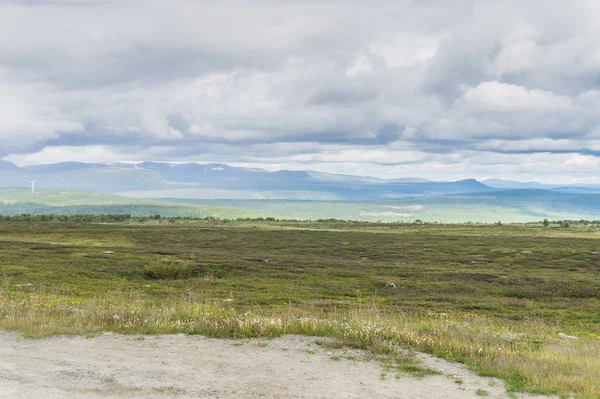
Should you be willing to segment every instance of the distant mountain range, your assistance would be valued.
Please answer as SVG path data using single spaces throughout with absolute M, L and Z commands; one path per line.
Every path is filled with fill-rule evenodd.
M 490 179 L 480 182 L 474 179 L 468 179 L 450 182 L 441 182 L 418 178 L 387 179 L 306 171 L 291 171 L 287 170 L 272 172 L 261 169 L 234 167 L 224 164 L 205 164 L 189 163 L 183 164 L 148 162 L 133 164 L 109 164 L 70 162 L 20 167 L 5 161 L 0 161 L 0 187 L 27 187 L 35 178 L 37 188 L 61 188 L 91 190 L 107 193 L 116 193 L 138 198 L 179 198 L 248 200 L 252 199 L 372 201 L 419 196 L 442 196 L 456 194 L 483 193 L 512 189 L 541 189 L 559 192 L 582 193 L 600 193 L 600 186 L 584 185 L 573 186 L 547 185 L 535 182 L 525 183 L 496 179 Z
M 592 193 L 595 191 L 600 192 L 600 184 L 596 185 L 582 184 L 575 185 L 547 184 L 536 182 L 522 182 L 500 179 L 487 179 L 482 181 L 482 183 L 490 187 L 500 189 L 542 189 L 562 192 L 583 193 Z

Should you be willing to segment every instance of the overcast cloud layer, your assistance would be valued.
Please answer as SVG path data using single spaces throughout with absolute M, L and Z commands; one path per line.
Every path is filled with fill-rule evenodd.
M 512 1 L 470 0 L 318 1 L 256 0 L 252 1 L 0 0 L 0 157 L 21 164 L 75 160 L 93 162 L 140 161 L 144 160 L 218 162 L 276 169 L 314 169 L 320 171 L 393 177 L 420 176 L 439 180 L 496 177 L 566 183 L 600 183 L 600 3 L 596 1 L 531 0 Z

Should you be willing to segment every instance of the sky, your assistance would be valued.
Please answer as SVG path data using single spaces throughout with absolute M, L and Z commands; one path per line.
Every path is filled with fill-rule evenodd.
M 165 161 L 174 162 L 216 162 L 269 169 L 303 169 L 383 177 L 421 177 L 439 180 L 499 178 L 558 183 L 600 183 L 600 1 L 508 0 L 396 0 L 392 1 L 314 0 L 219 0 L 0 0 L 0 158 L 21 165 L 68 161 L 101 162 Z

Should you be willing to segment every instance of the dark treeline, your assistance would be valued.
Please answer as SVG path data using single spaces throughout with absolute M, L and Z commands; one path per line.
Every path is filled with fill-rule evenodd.
M 238 222 L 274 222 L 297 223 L 321 223 L 351 225 L 359 225 L 364 224 L 391 227 L 396 225 L 400 226 L 413 225 L 441 225 L 446 224 L 491 225 L 492 223 L 471 222 L 459 223 L 425 222 L 420 220 L 395 222 L 367 221 L 345 220 L 332 218 L 311 220 L 286 219 L 270 217 L 242 218 L 194 217 L 188 216 L 164 217 L 159 214 L 148 216 L 134 216 L 130 214 L 32 214 L 4 215 L 0 214 L 0 222 L 60 222 L 83 223 L 153 223 L 166 224 L 187 223 L 197 221 L 212 221 L 221 223 Z M 546 219 L 544 221 L 521 223 L 507 223 L 507 225 L 524 225 L 541 226 L 547 228 L 567 228 L 571 226 L 583 226 L 600 227 L 600 220 L 556 220 L 550 221 Z M 502 222 L 497 222 L 493 225 L 503 226 Z
M 116 214 L 94 215 L 89 215 L 85 214 L 77 215 L 47 214 L 36 215 L 26 214 L 21 214 L 17 215 L 0 215 L 0 221 L 5 222 L 9 222 L 13 221 L 17 222 L 30 221 L 66 222 L 109 223 L 119 223 L 130 222 L 133 217 L 129 214 Z
M 164 217 L 159 214 L 148 216 L 134 216 L 130 214 L 28 214 L 4 215 L 0 214 L 0 222 L 24 222 L 28 221 L 43 222 L 66 222 L 89 223 L 140 223 L 149 222 L 174 223 L 178 221 L 257 221 L 255 222 L 265 221 L 270 222 L 284 221 L 286 220 L 269 217 L 251 218 L 224 219 L 213 217 L 193 217 L 189 216 L 173 217 Z M 335 221 L 335 219 L 329 219 L 321 221 Z
M 25 213 L 16 215 L 4 215 L 0 214 L 0 222 L 23 222 L 27 221 L 46 222 L 68 222 L 91 223 L 142 223 L 147 222 L 174 223 L 180 221 L 214 221 L 227 222 L 231 221 L 246 222 L 325 222 L 348 223 L 366 223 L 361 221 L 350 221 L 335 219 L 302 220 L 292 219 L 283 219 L 271 217 L 243 218 L 221 218 L 209 216 L 205 217 L 180 216 L 174 217 L 165 217 L 158 214 L 150 216 L 134 216 L 130 214 L 29 214 Z

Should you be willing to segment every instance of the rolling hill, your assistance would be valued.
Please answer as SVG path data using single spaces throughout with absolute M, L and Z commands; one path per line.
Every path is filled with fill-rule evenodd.
M 245 199 L 291 199 L 314 200 L 376 200 L 417 195 L 437 195 L 489 191 L 493 189 L 473 179 L 469 179 L 452 182 L 436 182 L 415 178 L 388 180 L 356 176 L 327 174 L 308 171 L 280 171 L 272 172 L 259 169 L 234 167 L 223 164 L 203 164 L 192 163 L 182 164 L 147 162 L 136 164 L 89 164 L 75 162 L 19 167 L 4 161 L 0 166 L 0 186 L 28 187 L 30 180 L 36 179 L 36 188 L 65 188 L 91 190 L 109 193 L 120 193 L 137 198 L 166 197 Z
M 542 220 L 546 218 L 553 220 L 600 220 L 600 195 L 564 193 L 535 189 L 523 189 L 480 193 L 433 196 L 419 196 L 380 201 L 300 201 L 278 200 L 215 200 L 167 199 L 172 203 L 220 206 L 247 210 L 270 216 L 304 219 L 320 219 L 333 218 L 351 220 L 380 221 L 414 221 L 463 223 L 470 222 L 494 223 L 499 221 L 506 222 L 529 222 Z
M 479 193 L 436 196 L 419 196 L 381 201 L 309 201 L 287 200 L 236 200 L 179 198 L 157 199 L 153 200 L 131 198 L 98 192 L 68 189 L 38 189 L 34 195 L 28 188 L 0 188 L 0 215 L 33 214 L 130 214 L 136 216 L 152 216 L 158 214 L 164 217 L 211 217 L 227 219 L 261 217 L 271 217 L 287 219 L 334 219 L 368 221 L 415 221 L 455 223 L 472 222 L 493 223 L 499 221 L 506 222 L 532 222 L 547 218 L 551 220 L 579 219 L 600 220 L 600 195 L 564 193 L 536 189 L 498 191 L 491 193 Z
M 84 190 L 66 189 L 38 189 L 33 195 L 28 188 L 0 188 L 0 215 L 12 216 L 22 214 L 51 214 L 64 215 L 87 214 L 93 215 L 110 214 L 128 214 L 134 216 L 149 216 L 160 215 L 164 217 L 194 217 L 198 218 L 209 217 L 228 219 L 257 217 L 264 216 L 257 212 L 250 210 L 231 208 L 224 206 L 217 206 L 185 204 L 177 204 L 154 200 L 142 200 L 98 192 Z
M 416 178 L 392 179 L 332 174 L 309 171 L 282 171 L 272 172 L 260 169 L 235 167 L 223 164 L 182 164 L 147 162 L 136 164 L 92 164 L 73 162 L 22 167 L 3 161 L 0 165 L 0 213 L 7 215 L 22 213 L 125 213 L 140 216 L 154 215 L 233 218 L 242 217 L 272 217 L 298 219 L 325 219 L 330 218 L 373 221 L 409 221 L 413 220 L 449 222 L 524 222 L 545 219 L 600 219 L 600 193 L 595 186 L 571 186 L 513 182 L 505 180 L 485 180 L 487 184 L 471 179 L 448 182 L 439 182 Z M 36 192 L 32 195 L 29 181 L 36 179 Z

